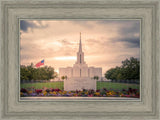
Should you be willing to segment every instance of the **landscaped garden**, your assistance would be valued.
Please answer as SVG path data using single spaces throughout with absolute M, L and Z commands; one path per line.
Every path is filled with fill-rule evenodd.
M 59 82 L 61 81 L 57 82 L 41 83 L 25 83 L 21 84 L 20 96 L 23 97 L 39 96 L 40 97 L 45 96 L 50 97 L 48 96 L 55 97 L 91 97 L 130 97 L 139 98 L 139 85 L 137 84 L 116 83 L 108 82 L 97 82 L 97 89 L 96 91 L 92 90 L 88 90 L 84 89 L 80 91 L 81 90 L 71 91 L 64 91 L 63 88 L 63 82 Z

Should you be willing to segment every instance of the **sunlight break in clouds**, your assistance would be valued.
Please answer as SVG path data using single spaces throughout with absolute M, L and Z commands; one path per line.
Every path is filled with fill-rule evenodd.
M 58 60 L 65 60 L 63 61 L 70 60 L 76 60 L 76 56 L 63 56 L 61 57 L 56 57 L 53 59 Z
M 64 67 L 73 66 L 76 60 L 76 55 L 78 50 L 79 38 L 79 33 L 82 32 L 82 47 L 85 57 L 85 61 L 89 66 L 102 67 L 103 74 L 109 69 L 113 67 L 121 65 L 121 61 L 127 58 L 133 57 L 140 58 L 139 50 L 140 50 L 140 20 L 99 20 L 87 21 L 83 20 L 67 21 L 58 20 L 60 21 L 50 20 L 21 20 L 20 22 L 21 42 L 20 40 L 21 46 L 20 45 L 21 52 L 21 65 L 30 65 L 31 63 L 35 64 L 41 60 L 45 58 L 45 65 L 54 67 L 57 72 L 59 67 Z

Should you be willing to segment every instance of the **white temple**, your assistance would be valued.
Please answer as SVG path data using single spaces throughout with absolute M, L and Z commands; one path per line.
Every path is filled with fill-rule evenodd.
M 63 76 L 67 76 L 67 79 L 64 79 L 64 90 L 68 91 L 73 90 L 91 89 L 97 90 L 96 89 L 96 80 L 93 79 L 94 76 L 98 76 L 100 80 L 102 76 L 102 68 L 88 67 L 89 66 L 85 63 L 84 58 L 84 52 L 82 51 L 81 34 L 80 32 L 79 52 L 78 50 L 77 55 L 77 59 L 76 63 L 72 66 L 74 67 L 59 68 L 59 77 L 61 78 Z

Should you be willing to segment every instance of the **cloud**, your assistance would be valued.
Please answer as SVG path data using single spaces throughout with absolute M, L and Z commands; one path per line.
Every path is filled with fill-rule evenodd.
M 76 62 L 74 59 L 58 60 L 54 58 L 67 58 L 70 56 L 76 56 L 78 50 L 80 37 L 78 33 L 82 32 L 82 47 L 85 57 L 86 62 L 89 66 L 93 66 L 102 67 L 103 73 L 107 70 L 112 67 L 119 66 L 122 60 L 133 56 L 135 57 L 139 57 L 139 49 L 140 45 L 139 36 L 139 25 L 138 21 L 122 20 L 107 20 L 103 21 L 99 20 L 95 21 L 81 21 L 77 20 L 69 21 L 61 21 L 51 20 L 43 21 L 29 20 L 21 21 L 21 42 L 20 40 L 21 46 L 20 45 L 21 54 L 21 64 L 27 65 L 31 63 L 31 62 L 35 64 L 40 60 L 45 59 L 45 65 L 51 66 L 57 69 L 60 67 L 74 66 L 72 65 Z
M 59 41 L 65 46 L 71 46 L 76 45 L 74 43 L 66 39 L 63 39 Z
M 136 37 L 131 38 L 129 37 L 121 37 L 123 38 L 119 38 L 113 39 L 113 42 L 119 42 L 123 43 L 123 45 L 127 48 L 139 48 L 140 46 L 140 38 Z
M 71 21 L 71 23 L 77 26 L 81 26 L 82 28 L 82 26 L 86 28 L 92 29 L 94 26 L 90 21 Z
M 105 25 L 104 26 L 108 25 L 112 25 L 114 28 L 116 26 L 118 34 L 122 35 L 123 36 L 129 36 L 130 35 L 131 36 L 135 34 L 139 34 L 140 30 L 140 20 L 108 20 L 106 21 L 102 20 L 104 21 L 99 21 L 96 23 L 101 24 Z
M 47 27 L 47 25 L 43 25 L 41 22 L 41 21 L 32 22 L 25 20 L 20 20 L 20 30 L 24 31 L 22 32 L 27 32 L 29 28 L 43 28 Z
M 122 43 L 124 47 L 129 48 L 139 48 L 140 46 L 140 21 L 138 20 L 118 20 L 116 21 L 112 20 L 114 21 L 101 21 L 98 23 L 103 24 L 113 24 L 114 26 L 116 25 L 118 29 L 117 30 L 118 38 L 117 36 L 112 38 L 110 38 L 110 42 L 115 42 Z
M 126 36 L 131 35 L 133 35 L 137 33 L 137 35 L 140 31 L 140 21 L 136 20 L 138 21 L 131 21 L 127 23 L 124 23 L 123 27 L 122 25 L 120 29 L 119 28 L 119 33 L 123 35 L 128 35 Z
M 123 41 L 126 42 L 126 46 L 130 48 L 139 48 L 140 46 L 140 39 L 138 38 L 125 38 L 120 40 L 123 42 Z

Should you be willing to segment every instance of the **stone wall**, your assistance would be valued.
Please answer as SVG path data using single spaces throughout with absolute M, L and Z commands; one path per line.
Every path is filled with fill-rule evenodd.
M 81 77 L 83 78 L 76 77 L 72 77 L 72 78 L 65 80 L 64 81 L 64 90 L 68 91 L 75 90 L 91 89 L 97 90 L 96 89 L 96 80 L 92 79 L 88 77 Z

